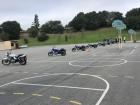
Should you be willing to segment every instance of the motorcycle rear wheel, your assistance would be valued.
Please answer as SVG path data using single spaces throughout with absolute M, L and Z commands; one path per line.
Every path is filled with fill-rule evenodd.
M 67 55 L 66 54 L 66 51 L 62 51 L 61 54 L 63 56 Z
M 26 58 L 20 58 L 20 62 L 19 60 L 20 65 L 26 65 L 27 63 L 27 62 Z

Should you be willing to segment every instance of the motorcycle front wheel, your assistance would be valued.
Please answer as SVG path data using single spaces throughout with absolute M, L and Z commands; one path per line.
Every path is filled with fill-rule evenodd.
M 72 48 L 72 52 L 76 52 L 76 48 Z
M 10 65 L 11 61 L 10 63 L 10 60 L 6 59 L 3 59 L 2 62 L 3 65 Z
M 48 52 L 48 56 L 53 56 L 53 52 Z

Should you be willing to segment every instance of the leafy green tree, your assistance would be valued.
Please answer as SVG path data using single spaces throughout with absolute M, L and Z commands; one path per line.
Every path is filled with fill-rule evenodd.
M 135 8 L 137 9 L 133 9 L 127 12 L 126 17 L 126 22 L 128 26 L 129 29 L 133 28 L 131 29 L 137 29 L 135 30 L 140 29 L 140 8 Z
M 34 21 L 32 25 L 28 30 L 29 34 L 29 36 L 34 38 L 38 36 L 39 32 L 39 25 L 40 27 L 38 16 L 39 15 L 35 14 L 34 19 Z
M 34 26 L 30 26 L 32 27 L 28 29 L 29 35 L 29 36 L 34 38 L 38 36 L 38 29 Z
M 82 29 L 88 30 L 92 30 L 104 27 L 108 27 L 111 26 L 113 20 L 120 19 L 118 20 L 123 20 L 124 18 L 123 19 L 122 13 L 118 12 L 111 12 L 105 11 L 101 11 L 97 13 L 94 11 L 92 12 L 90 12 L 85 14 L 82 12 L 81 12 L 76 16 L 75 16 L 71 22 L 69 22 L 68 26 L 71 27 L 73 27 L 76 31 L 80 31 Z
M 79 31 L 83 29 L 84 27 L 85 29 L 86 23 L 86 18 L 84 13 L 83 12 L 79 12 L 81 13 L 77 14 L 76 18 L 75 16 L 74 19 L 69 23 L 69 27 L 73 27 L 76 31 Z
M 1 35 L 4 35 L 9 38 L 6 39 L 12 40 L 16 40 L 20 38 L 20 34 L 21 28 L 19 23 L 15 21 L 7 21 L 3 23 L 2 23 L 1 27 L 2 27 L 3 34 Z
M 39 25 L 40 27 L 38 15 L 36 13 L 35 15 L 33 25 L 38 31 L 39 29 Z
M 123 22 L 124 19 L 123 14 L 119 12 L 110 12 L 109 17 L 110 17 L 110 21 L 113 22 L 115 20 L 122 20 Z
M 98 13 L 98 17 L 97 20 L 100 28 L 101 27 L 106 27 L 111 25 L 111 22 L 109 18 L 110 13 L 106 11 L 101 11 Z
M 50 34 L 54 34 L 63 33 L 64 32 L 64 28 L 61 23 L 61 21 L 50 21 L 42 25 L 41 30 L 40 28 L 41 32 L 42 32 Z
M 98 16 L 96 12 L 94 11 L 86 14 L 85 15 L 86 19 L 86 23 L 85 23 L 86 25 L 85 29 L 87 30 L 91 30 L 96 29 L 100 26 L 98 26 L 97 18 Z
M 133 28 L 131 29 L 137 29 L 135 30 L 140 29 L 140 16 L 130 16 L 132 17 L 128 17 L 126 18 L 126 22 L 127 24 L 129 29 Z
M 29 42 L 28 38 L 25 38 L 23 39 L 25 44 L 28 44 Z
M 139 16 L 140 14 L 140 8 L 136 8 L 134 9 L 133 9 L 129 11 L 126 13 L 126 17 L 133 16 Z
M 1 32 L 0 35 L 0 39 L 3 41 L 8 41 L 9 39 L 9 34 L 4 32 Z
M 4 32 L 3 31 L 3 29 L 0 25 L 0 33 Z

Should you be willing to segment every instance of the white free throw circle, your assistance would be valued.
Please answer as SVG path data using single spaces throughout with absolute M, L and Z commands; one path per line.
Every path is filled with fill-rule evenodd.
M 94 62 L 94 58 L 90 58 L 88 59 L 78 60 L 74 60 L 69 62 L 69 65 L 73 66 L 82 67 L 110 67 L 115 66 L 122 65 L 128 62 L 126 61 L 128 60 L 116 58 L 103 58 L 95 59 L 95 60 Z M 88 65 L 76 64 L 77 63 L 94 63 L 95 64 L 96 62 L 97 65 L 93 65 L 93 66 Z M 97 64 L 98 63 L 114 63 L 112 64 L 102 64 L 104 65 Z

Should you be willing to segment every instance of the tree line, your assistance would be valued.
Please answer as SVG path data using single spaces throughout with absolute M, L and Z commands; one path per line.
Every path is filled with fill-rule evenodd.
M 98 12 L 98 13 L 94 11 L 89 13 L 83 14 L 85 13 L 81 12 L 75 16 L 73 20 L 66 26 L 68 27 L 74 27 L 72 28 L 76 31 L 80 31 L 84 29 L 85 30 L 93 30 L 104 27 L 111 27 L 113 21 L 119 19 L 117 20 L 121 20 L 127 25 L 127 29 L 132 29 L 136 30 L 140 29 L 140 8 L 135 8 L 137 9 L 133 9 L 127 12 L 125 18 L 122 13 L 118 12 L 114 12 L 102 11 Z
M 97 13 L 94 11 L 89 13 L 83 14 L 85 13 L 81 12 L 75 16 L 73 20 L 68 24 L 68 27 L 73 27 L 74 31 L 80 31 L 84 29 L 85 30 L 93 30 L 104 27 L 111 27 L 112 21 L 117 19 L 122 20 L 124 20 L 124 18 L 122 14 L 123 13 L 118 12 L 114 12 L 102 11 Z
M 93 30 L 105 27 L 111 27 L 113 21 L 117 19 L 121 20 L 127 25 L 127 29 L 132 29 L 136 30 L 140 29 L 140 8 L 136 8 L 127 12 L 125 18 L 122 13 L 118 12 L 112 12 L 104 11 L 96 12 L 94 11 L 87 13 L 80 12 L 65 26 L 62 25 L 61 21 L 57 20 L 53 21 L 49 21 L 44 24 L 41 26 L 40 27 L 38 15 L 36 14 L 33 21 L 32 25 L 27 31 L 30 35 L 30 37 L 36 37 L 41 41 L 47 40 L 49 38 L 47 34 L 53 34 L 64 33 L 65 29 L 72 29 L 72 31 L 78 31 L 89 30 Z M 18 22 L 14 21 L 6 21 L 0 25 L 0 39 L 3 40 L 15 40 L 20 38 L 20 31 L 22 30 L 20 25 Z

